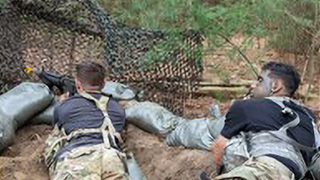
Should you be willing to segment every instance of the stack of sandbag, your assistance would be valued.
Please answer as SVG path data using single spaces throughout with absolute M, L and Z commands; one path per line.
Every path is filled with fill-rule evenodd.
M 126 116 L 127 123 L 128 122 L 134 125 L 147 132 L 165 137 L 175 129 L 180 123 L 184 121 L 183 119 L 177 116 L 176 116 L 169 111 L 163 107 L 157 104 L 152 102 L 147 101 L 145 102 L 138 102 L 132 103 L 134 104 L 129 107 L 128 106 L 125 110 Z
M 137 102 L 133 103 L 125 109 L 126 114 L 126 118 L 128 122 L 138 127 L 143 130 L 166 138 L 167 145 L 172 146 L 182 146 L 192 148 L 198 148 L 203 149 L 210 150 L 211 146 L 213 142 L 214 138 L 218 136 L 224 125 L 224 117 L 220 117 L 215 119 L 206 119 L 208 118 L 190 120 L 186 120 L 180 117 L 176 116 L 166 109 L 158 104 L 146 101 L 148 102 Z
M 42 124 L 53 125 L 53 120 L 54 108 L 56 104 L 56 102 L 54 99 L 51 104 L 43 111 L 41 112 L 29 121 L 28 123 L 34 125 Z
M 108 80 L 105 84 L 104 88 L 102 90 L 103 93 L 112 95 L 112 97 L 118 100 L 131 100 L 135 98 L 136 97 L 136 93 L 135 90 L 134 90 L 128 86 L 123 84 L 109 81 Z
M 223 119 L 214 119 L 216 120 L 205 118 L 201 118 L 203 119 L 186 120 L 184 121 L 178 126 L 170 133 L 166 136 L 166 141 L 167 145 L 172 146 L 181 146 L 193 148 L 198 148 L 207 150 L 211 150 L 213 143 L 214 139 L 221 131 L 223 127 L 224 123 Z M 211 135 L 211 131 L 215 133 Z
M 46 85 L 37 83 L 23 83 L 4 94 L 0 96 L 0 151 L 9 145 L 13 140 L 16 130 L 23 125 L 30 119 L 38 113 L 46 108 L 52 101 L 54 96 L 51 92 Z

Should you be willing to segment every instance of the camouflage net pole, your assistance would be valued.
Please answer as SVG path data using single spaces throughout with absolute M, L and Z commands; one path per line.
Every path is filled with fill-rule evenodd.
M 202 38 L 200 34 L 191 30 L 180 32 L 139 28 L 131 28 L 116 22 L 112 16 L 104 11 L 96 2 L 89 0 L 9 0 L 0 11 L 0 93 L 3 93 L 18 83 L 29 78 L 23 72 L 24 66 L 41 66 L 71 76 L 73 72 L 73 65 L 83 61 L 94 61 L 104 64 L 110 71 L 110 80 L 125 83 L 145 93 L 142 99 L 156 102 L 166 107 L 176 114 L 183 115 L 185 101 L 193 96 L 196 91 L 202 75 L 201 58 L 201 44 Z

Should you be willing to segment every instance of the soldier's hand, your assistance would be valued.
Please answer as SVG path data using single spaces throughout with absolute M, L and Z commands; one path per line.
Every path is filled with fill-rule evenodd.
M 224 154 L 224 149 L 226 145 L 227 141 L 226 137 L 220 136 L 216 138 L 214 142 L 213 149 L 214 161 L 216 168 L 220 168 L 221 164 L 222 166 L 222 161 Z

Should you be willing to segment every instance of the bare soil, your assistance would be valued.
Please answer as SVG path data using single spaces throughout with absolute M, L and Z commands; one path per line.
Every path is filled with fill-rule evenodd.
M 127 129 L 128 137 L 126 144 L 129 150 L 133 152 L 142 170 L 148 179 L 158 180 L 189 179 L 196 179 L 202 171 L 211 172 L 213 167 L 211 167 L 211 153 L 203 150 L 192 150 L 179 147 L 167 147 L 165 144 L 163 139 L 145 132 L 131 125 Z M 32 179 L 37 180 L 48 180 L 49 178 L 47 170 L 43 160 L 42 153 L 43 153 L 45 140 L 50 132 L 52 127 L 45 125 L 37 125 L 35 126 L 26 126 L 17 131 L 17 136 L 13 145 L 6 149 L 0 156 L 0 180 L 28 180 Z
M 51 127 L 46 125 L 38 125 L 34 126 L 26 126 L 17 131 L 15 140 L 13 145 L 4 150 L 0 157 L 0 180 L 28 180 L 32 179 L 39 180 L 48 180 L 49 178 L 42 156 L 43 151 L 45 146 L 45 140 L 51 131 Z

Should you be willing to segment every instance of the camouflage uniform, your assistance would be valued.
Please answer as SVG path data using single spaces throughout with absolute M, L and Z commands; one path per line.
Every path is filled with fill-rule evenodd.
M 251 158 L 245 162 L 245 163 L 238 167 L 225 174 L 223 174 L 213 179 L 217 180 L 237 179 L 254 180 L 294 180 L 295 178 L 294 174 L 284 165 L 275 159 L 267 156 L 260 156 L 262 157 L 255 158 Z
M 106 149 L 103 144 L 97 144 L 99 145 L 79 147 L 73 149 L 69 152 L 65 152 L 49 170 L 50 175 L 51 179 L 56 180 L 76 179 L 91 180 L 122 180 L 129 179 L 124 163 L 125 159 L 125 154 L 120 152 L 113 148 Z

